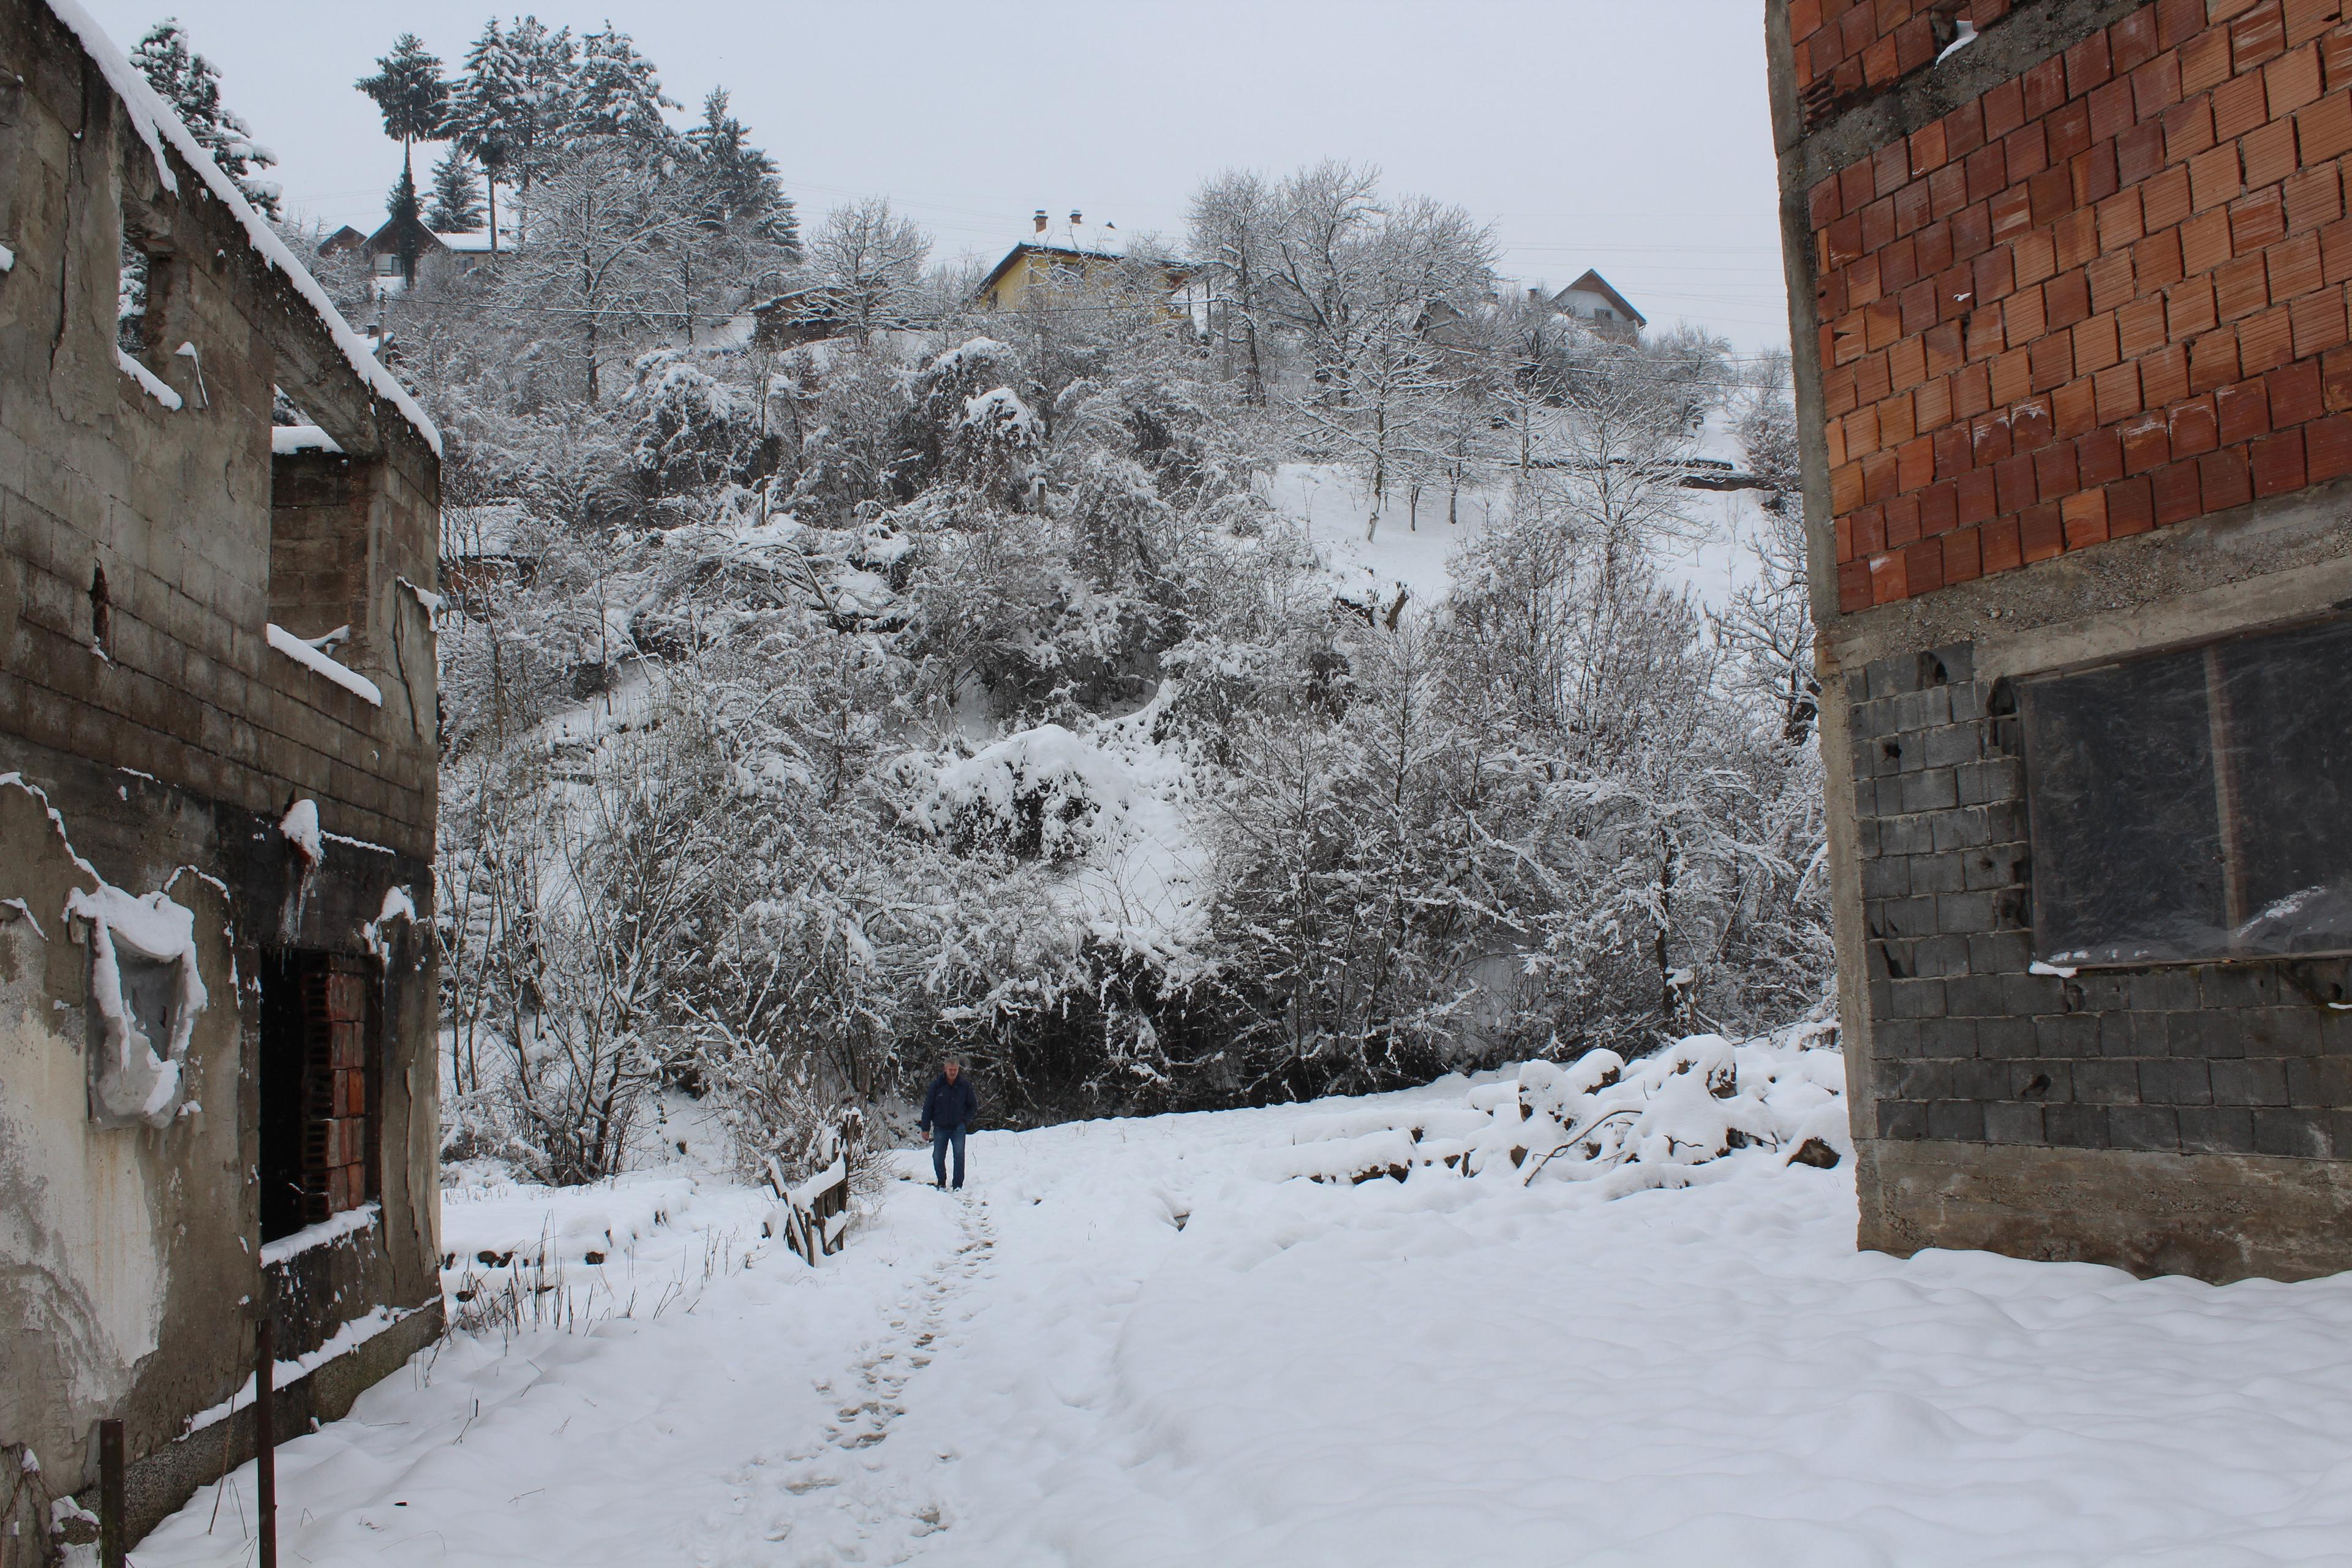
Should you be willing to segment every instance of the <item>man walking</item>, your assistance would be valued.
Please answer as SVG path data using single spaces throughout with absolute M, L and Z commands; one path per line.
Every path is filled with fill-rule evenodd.
M 965 1176 L 965 1145 L 968 1124 L 977 1113 L 977 1097 L 972 1086 L 961 1074 L 960 1061 L 947 1059 L 927 1092 L 919 1126 L 931 1137 L 936 1184 L 943 1188 L 949 1186 L 947 1155 L 951 1143 L 954 1153 L 953 1187 L 961 1191 Z

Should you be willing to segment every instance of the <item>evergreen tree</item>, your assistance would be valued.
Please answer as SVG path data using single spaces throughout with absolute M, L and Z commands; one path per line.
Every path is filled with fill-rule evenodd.
M 403 277 L 412 287 L 415 279 L 418 258 L 417 232 L 422 224 L 418 197 L 412 173 L 405 166 L 387 198 L 386 209 L 389 217 L 397 224 L 397 250 Z
M 453 140 L 481 164 L 488 177 L 488 214 L 495 246 L 498 237 L 497 198 L 500 184 L 520 193 L 522 216 L 527 221 L 531 186 L 553 169 L 565 155 L 579 50 L 568 28 L 551 30 L 533 16 L 526 15 L 503 32 L 493 19 L 467 52 L 465 75 L 453 85 L 447 119 Z
M 132 59 L 159 96 L 177 112 L 194 138 L 252 205 L 268 218 L 279 218 L 279 189 L 274 182 L 254 179 L 254 174 L 275 164 L 274 155 L 252 141 L 250 128 L 240 117 L 226 110 L 221 99 L 219 72 L 207 58 L 192 51 L 185 29 L 174 19 L 168 18 L 150 28 L 132 53 Z
M 514 136 L 513 111 L 517 62 L 507 38 L 494 16 L 486 23 L 484 32 L 467 50 L 464 75 L 452 83 L 446 121 L 456 150 L 478 163 L 482 171 L 493 257 L 498 250 L 497 189 L 509 163 Z
M 425 216 L 426 226 L 438 233 L 470 233 L 481 228 L 485 213 L 480 196 L 481 170 L 462 148 L 452 148 L 435 166 L 430 206 Z
M 748 127 L 729 112 L 729 94 L 715 87 L 704 100 L 704 121 L 684 133 L 693 150 L 709 194 L 708 204 L 716 221 L 743 221 L 755 226 L 764 237 L 797 258 L 802 250 L 794 205 L 777 182 L 775 161 L 763 151 L 748 143 Z
M 577 138 L 616 139 L 657 145 L 670 142 L 674 135 L 660 112 L 681 105 L 663 95 L 658 75 L 652 62 L 637 52 L 630 37 L 607 23 L 604 29 L 583 37 L 572 105 L 571 135 Z
M 413 195 L 414 184 L 410 153 L 415 142 L 437 140 L 445 135 L 450 85 L 440 76 L 442 64 L 415 34 L 401 34 L 390 54 L 378 58 L 379 74 L 360 79 L 355 86 L 377 103 L 383 119 L 386 135 L 403 143 L 404 178 Z

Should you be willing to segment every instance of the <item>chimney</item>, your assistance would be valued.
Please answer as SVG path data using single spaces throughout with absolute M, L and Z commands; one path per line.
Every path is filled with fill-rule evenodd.
M 1048 216 L 1045 209 L 1036 209 L 1034 215 L 1034 231 L 1041 236 L 1047 230 Z
M 1070 224 L 1074 236 L 1082 225 L 1083 219 L 1081 211 L 1074 208 L 1069 215 Z
M 1543 297 L 1541 289 L 1537 286 L 1528 286 L 1527 292 L 1529 302 L 1540 302 Z

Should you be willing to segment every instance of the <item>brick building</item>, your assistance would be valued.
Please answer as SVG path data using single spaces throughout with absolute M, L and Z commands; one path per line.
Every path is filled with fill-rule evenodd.
M 437 763 L 433 601 L 439 463 L 433 427 L 117 51 L 68 0 L 0 0 L 0 1437 L 11 1478 L 30 1449 L 45 1488 L 81 1492 L 96 1479 L 95 1423 L 126 1421 L 134 1535 L 252 1447 L 251 1374 L 258 1321 L 269 1316 L 282 1362 L 278 1432 L 331 1414 L 438 1331 L 435 979 L 418 917 L 430 912 Z M 36 1562 L 48 1514 L 27 1481 L 0 1527 L 0 1563 Z M 274 387 L 311 422 L 272 429 Z
M 1768 0 L 1767 25 L 1822 664 L 1832 867 L 1864 1247 L 1975 1247 L 2207 1277 L 2305 1276 L 2352 1268 L 2352 350 L 2347 156 L 2352 153 L 2352 19 L 2332 0 Z

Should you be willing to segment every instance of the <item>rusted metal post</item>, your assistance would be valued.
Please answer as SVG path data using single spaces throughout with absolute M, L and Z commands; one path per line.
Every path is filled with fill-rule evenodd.
M 121 1419 L 105 1419 L 100 1423 L 100 1503 L 101 1562 L 105 1568 L 124 1568 L 127 1561 L 124 1425 Z
M 274 1468 L 274 1332 L 272 1321 L 265 1315 L 257 1324 L 257 1342 L 255 1421 L 259 1568 L 277 1568 L 275 1529 L 276 1496 Z

